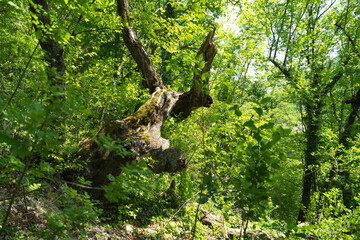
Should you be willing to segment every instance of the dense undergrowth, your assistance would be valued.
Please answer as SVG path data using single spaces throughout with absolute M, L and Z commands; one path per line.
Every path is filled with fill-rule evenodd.
M 196 180 L 186 172 L 176 175 L 165 174 L 155 175 L 142 163 L 123 167 L 123 173 L 117 177 L 108 176 L 113 182 L 106 187 L 108 201 L 102 203 L 90 199 L 86 191 L 89 183 L 82 179 L 76 182 L 66 182 L 53 176 L 49 180 L 43 177 L 52 173 L 51 168 L 44 169 L 42 178 L 29 174 L 24 178 L 11 210 L 7 224 L 3 229 L 7 234 L 7 239 L 168 239 L 241 239 L 247 231 L 247 239 L 357 239 L 356 230 L 359 220 L 359 208 L 351 212 L 336 202 L 337 192 L 327 196 L 336 204 L 324 209 L 322 221 L 297 225 L 281 220 L 276 220 L 279 206 L 273 205 L 272 200 L 268 199 L 265 212 L 258 213 L 256 222 L 250 215 L 249 209 L 236 206 L 237 202 L 229 199 L 229 194 L 222 193 L 216 194 L 210 194 L 206 190 L 198 191 L 198 187 L 194 184 Z M 7 206 L 16 186 L 16 180 L 8 175 L 8 181 L 1 182 L 1 214 L 5 216 Z M 204 219 L 208 213 L 216 215 L 218 223 L 209 225 Z M 175 190 L 171 185 L 174 180 L 177 184 Z M 236 229 L 235 234 L 228 229 Z M 19 176 L 15 171 L 13 176 Z M 205 184 L 203 179 L 199 184 Z M 186 183 L 191 180 L 192 184 Z

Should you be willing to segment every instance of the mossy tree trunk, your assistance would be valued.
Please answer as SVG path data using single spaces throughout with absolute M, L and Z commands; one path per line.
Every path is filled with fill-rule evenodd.
M 209 73 L 212 63 L 217 51 L 214 41 L 215 27 L 206 37 L 198 51 L 196 62 L 200 63 L 194 67 L 198 69 L 193 77 L 193 86 L 189 91 L 182 93 L 167 89 L 154 68 L 151 60 L 130 24 L 128 14 L 128 0 L 117 0 L 117 10 L 119 15 L 123 21 L 122 37 L 129 51 L 136 62 L 138 67 L 142 74 L 144 86 L 148 88 L 151 94 L 150 99 L 133 114 L 125 119 L 111 122 L 104 126 L 95 137 L 86 139 L 82 144 L 78 153 L 82 158 L 89 161 L 86 171 L 87 175 L 92 182 L 94 187 L 99 187 L 108 183 L 107 176 L 109 174 L 116 176 L 121 172 L 121 166 L 128 162 L 135 160 L 140 160 L 142 155 L 149 155 L 153 160 L 150 168 L 155 173 L 180 171 L 185 168 L 185 160 L 179 148 L 170 148 L 170 141 L 161 137 L 161 128 L 164 123 L 170 114 L 178 117 L 185 118 L 189 116 L 191 112 L 202 106 L 209 108 L 213 101 L 208 89 Z M 103 147 L 109 142 L 113 144 L 118 143 L 130 154 L 124 155 L 115 149 Z

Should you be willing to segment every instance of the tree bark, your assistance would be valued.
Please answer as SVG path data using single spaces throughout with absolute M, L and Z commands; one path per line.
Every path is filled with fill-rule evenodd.
M 140 161 L 142 156 L 147 155 L 151 157 L 153 161 L 150 165 L 151 170 L 156 173 L 164 172 L 173 172 L 181 170 L 185 168 L 185 162 L 183 157 L 180 152 L 180 149 L 170 148 L 170 141 L 161 137 L 161 128 L 178 99 L 180 95 L 176 92 L 157 88 L 148 101 L 143 105 L 132 115 L 122 120 L 118 120 L 105 125 L 95 137 L 86 139 L 82 144 L 78 154 L 83 158 L 89 160 L 86 171 L 86 175 L 92 180 L 93 186 L 98 187 L 108 183 L 107 176 L 109 174 L 116 176 L 121 172 L 121 167 L 128 162 L 135 160 Z M 111 143 L 119 142 L 130 154 L 122 157 L 116 150 L 105 147 L 107 143 L 103 136 L 109 136 Z
M 166 89 L 162 82 L 158 74 L 155 70 L 153 66 L 152 62 L 149 56 L 146 52 L 144 47 L 137 37 L 136 33 L 131 26 L 129 20 L 129 15 L 128 17 L 129 11 L 128 9 L 129 5 L 128 0 L 117 0 L 117 14 L 121 17 L 123 22 L 122 35 L 125 44 L 129 50 L 133 58 L 136 62 L 138 67 L 142 74 L 144 79 L 143 83 L 144 87 L 148 88 L 150 93 L 153 93 L 158 86 L 161 89 Z

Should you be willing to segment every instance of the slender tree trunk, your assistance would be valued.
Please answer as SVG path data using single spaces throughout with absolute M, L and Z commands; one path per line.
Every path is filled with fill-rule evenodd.
M 51 20 L 46 12 L 50 10 L 46 0 L 33 0 L 30 6 L 30 11 L 40 20 L 41 26 L 34 24 L 35 31 L 41 31 L 43 36 L 39 39 L 41 48 L 45 51 L 45 59 L 48 64 L 47 71 L 47 75 L 49 80 L 52 86 L 63 87 L 64 83 L 61 77 L 65 74 L 65 65 L 63 55 L 63 49 L 57 41 L 52 38 L 51 25 Z

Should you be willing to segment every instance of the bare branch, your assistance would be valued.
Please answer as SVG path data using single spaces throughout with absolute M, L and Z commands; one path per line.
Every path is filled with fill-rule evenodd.
M 122 29 L 122 37 L 124 41 L 132 56 L 136 62 L 138 67 L 142 74 L 144 79 L 143 83 L 145 87 L 149 88 L 149 92 L 153 93 L 157 87 L 162 89 L 166 89 L 162 82 L 158 74 L 154 68 L 150 57 L 145 50 L 144 46 L 142 44 L 139 40 L 134 30 L 130 25 L 129 18 L 129 11 L 128 9 L 129 5 L 128 0 L 117 0 L 117 8 L 118 14 L 122 19 L 124 25 Z
M 328 10 L 329 12 L 329 9 L 333 6 L 336 1 L 334 1 L 336 0 L 332 1 L 328 7 L 327 7 L 321 14 L 319 10 L 318 14 L 317 19 L 320 19 Z

